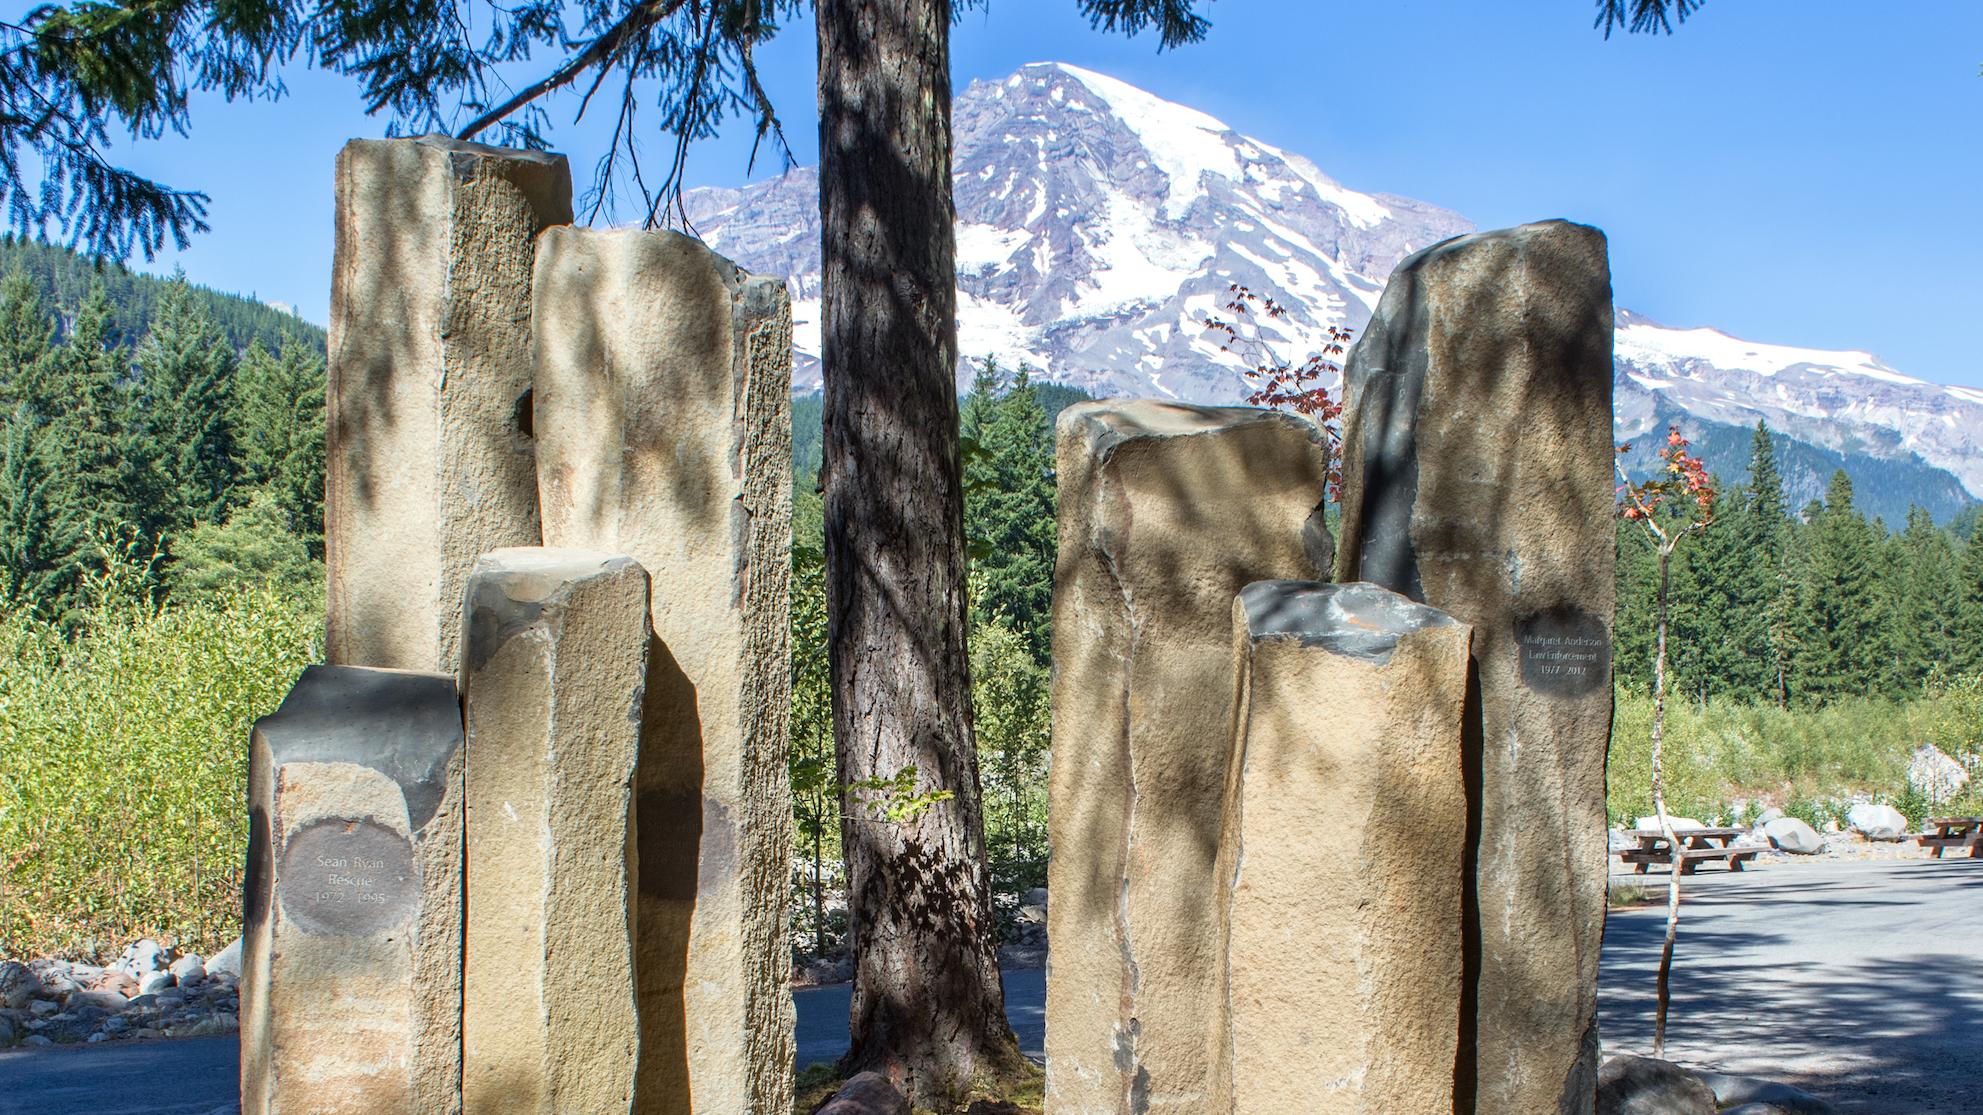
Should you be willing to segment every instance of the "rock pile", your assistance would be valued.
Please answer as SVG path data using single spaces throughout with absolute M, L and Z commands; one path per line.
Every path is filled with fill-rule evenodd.
M 134 1038 L 211 1036 L 238 1030 L 240 959 L 239 940 L 209 960 L 195 953 L 178 954 L 150 938 L 133 944 L 109 967 L 52 958 L 0 962 L 0 1047 L 93 1043 Z

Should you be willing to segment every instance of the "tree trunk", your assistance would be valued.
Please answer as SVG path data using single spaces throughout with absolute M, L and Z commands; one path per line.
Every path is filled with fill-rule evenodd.
M 1653 715 L 1651 734 L 1651 788 L 1656 817 L 1671 854 L 1668 890 L 1667 921 L 1656 982 L 1656 1009 L 1653 1057 L 1663 1057 L 1666 1025 L 1670 1001 L 1670 975 L 1676 940 L 1683 862 L 1681 846 L 1667 812 L 1664 795 L 1663 752 L 1667 662 L 1669 570 L 1672 545 L 1662 540 L 1658 554 L 1659 582 L 1657 600 L 1656 657 L 1655 661 Z
M 948 41 L 950 0 L 819 0 L 820 193 L 823 231 L 824 489 L 829 650 L 838 772 L 842 787 L 916 768 L 918 793 L 948 791 L 955 795 L 894 823 L 843 794 L 842 830 L 855 972 L 847 1072 L 878 1070 L 902 1087 L 918 1107 L 938 1107 L 978 1080 L 1007 1078 L 1025 1065 L 1003 1012 L 971 717 L 958 418 Z
M 815 824 L 814 829 L 812 857 L 814 924 L 814 945 L 813 954 L 816 959 L 823 959 L 826 953 L 827 936 L 824 921 L 823 860 L 823 824 Z

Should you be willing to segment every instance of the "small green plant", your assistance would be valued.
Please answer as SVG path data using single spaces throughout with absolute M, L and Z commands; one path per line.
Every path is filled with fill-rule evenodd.
M 846 784 L 848 799 L 868 812 L 866 820 L 894 824 L 910 822 L 937 804 L 955 798 L 954 792 L 949 790 L 923 791 L 918 790 L 918 768 L 912 764 L 899 769 L 893 776 L 876 776 Z

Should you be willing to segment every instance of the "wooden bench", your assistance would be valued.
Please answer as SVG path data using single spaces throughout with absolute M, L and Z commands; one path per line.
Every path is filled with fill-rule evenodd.
M 1678 853 L 1680 874 L 1693 875 L 1701 862 L 1725 861 L 1731 871 L 1742 871 L 1745 863 L 1759 854 L 1761 848 L 1731 846 L 1734 839 L 1746 834 L 1748 830 L 1740 828 L 1703 828 L 1675 830 L 1682 845 Z M 1663 832 L 1656 830 L 1635 830 L 1627 834 L 1639 841 L 1639 847 L 1619 852 L 1622 862 L 1635 865 L 1636 873 L 1645 874 L 1651 864 L 1673 864 L 1674 857 Z
M 1942 858 L 1943 851 L 1950 848 L 1967 849 L 1971 858 L 1983 858 L 1983 818 L 1974 817 L 1927 818 L 1925 828 L 1935 831 L 1925 831 L 1916 838 L 1922 846 L 1932 848 L 1934 858 Z

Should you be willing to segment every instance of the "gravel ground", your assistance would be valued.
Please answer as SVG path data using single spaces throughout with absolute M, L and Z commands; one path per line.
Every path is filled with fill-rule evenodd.
M 1859 859 L 1829 856 L 1762 861 L 1739 875 L 1709 866 L 1687 880 L 1667 1056 L 1691 1067 L 1791 1083 L 1835 1104 L 1842 1115 L 1983 1115 L 1983 860 Z M 238 1043 L 233 1037 L 0 1051 L 0 1114 L 67 1111 L 122 1115 L 156 1111 L 190 1115 L 231 1112 Z M 1649 1052 L 1654 974 L 1664 925 L 1663 905 L 1612 912 L 1601 961 L 1600 1012 L 1607 1053 Z M 846 988 L 798 992 L 800 1064 L 836 1056 L 845 1041 Z M 1007 972 L 1008 1009 L 1028 1051 L 1038 1054 L 1042 1024 L 1043 972 Z M 1663 887 L 1663 874 L 1613 876 Z
M 1691 1067 L 1784 1081 L 1832 1102 L 1843 1115 L 1978 1115 L 1983 1112 L 1983 859 L 1920 859 L 1892 846 L 1872 846 L 1860 857 L 1785 857 L 1735 875 L 1710 866 L 1685 881 L 1666 1056 Z M 1664 905 L 1612 912 L 1608 921 L 1600 985 L 1600 1016 L 1607 1053 L 1650 1053 L 1655 972 L 1664 924 Z M 1663 873 L 1639 878 L 1663 891 Z

